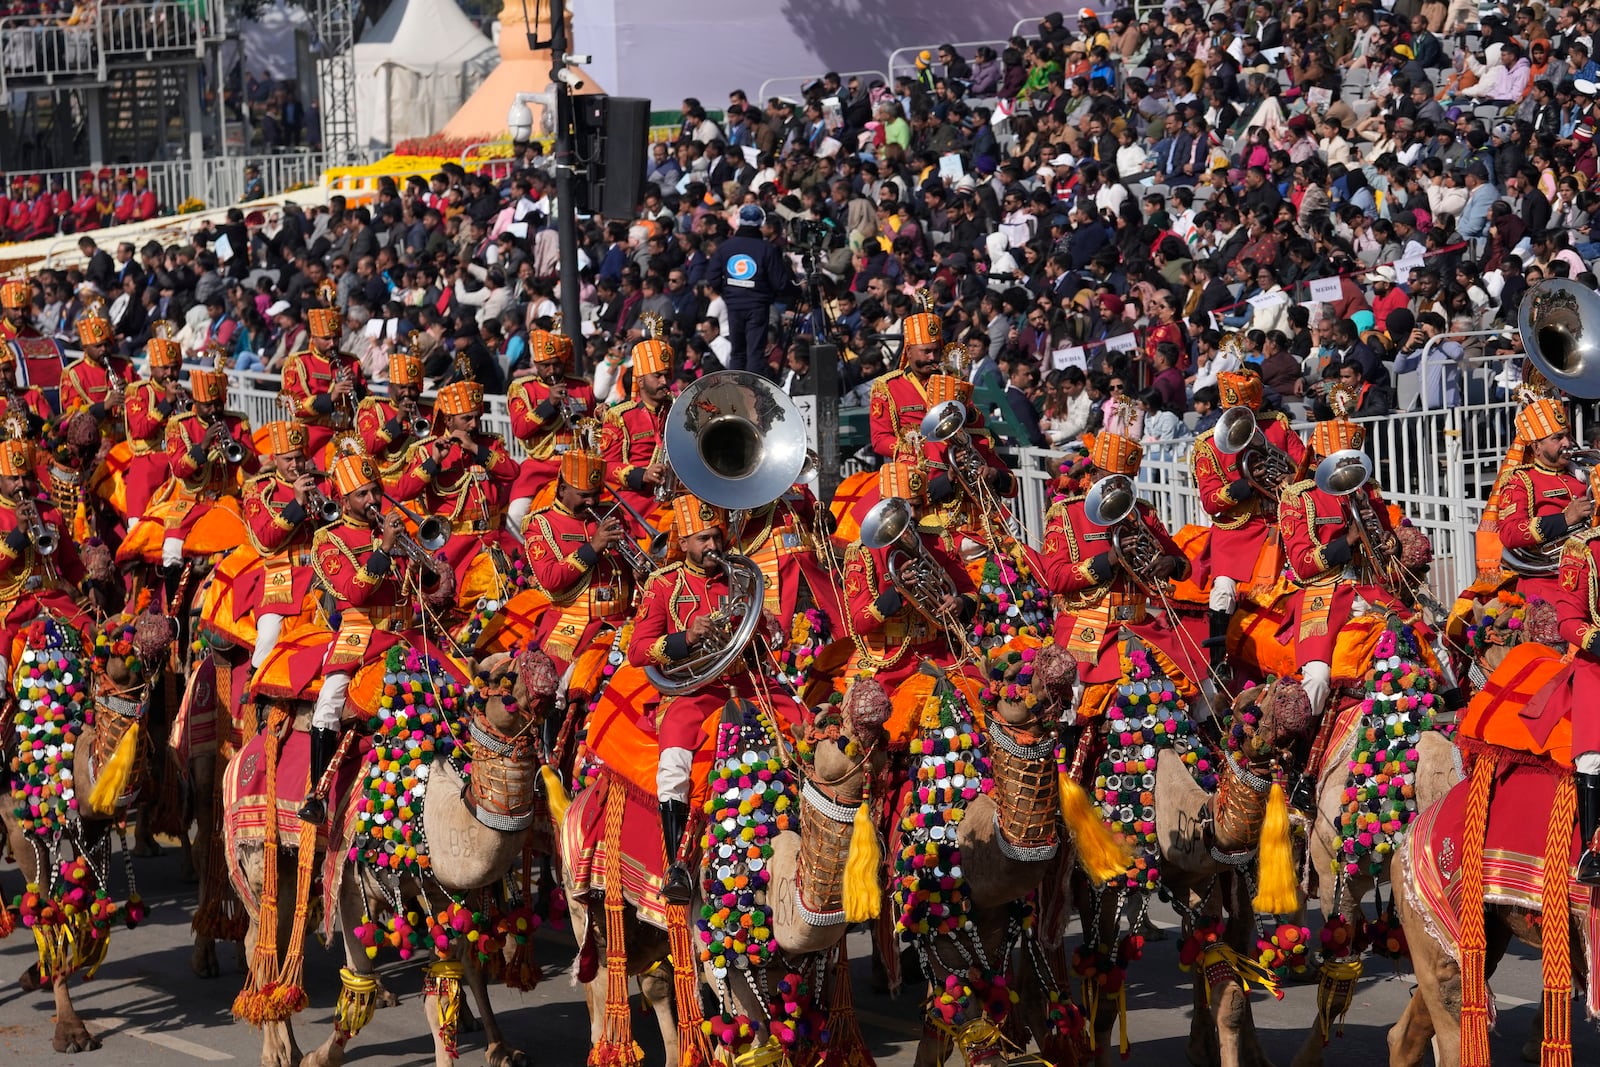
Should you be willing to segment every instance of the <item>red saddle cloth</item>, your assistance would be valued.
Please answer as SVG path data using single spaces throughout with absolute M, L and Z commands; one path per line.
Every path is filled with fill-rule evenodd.
M 1503 759 L 1493 778 L 1482 858 L 1484 903 L 1540 910 L 1546 832 L 1555 803 L 1558 782 L 1569 772 L 1551 765 Z M 1457 783 L 1443 801 L 1420 812 L 1410 831 L 1404 871 L 1407 887 L 1428 918 L 1427 926 L 1441 946 L 1458 959 L 1463 902 L 1463 847 L 1470 780 Z M 1588 961 L 1587 999 L 1590 1015 L 1600 1012 L 1600 989 L 1596 989 L 1594 960 L 1600 943 L 1600 892 L 1568 879 L 1569 905 L 1583 938 L 1585 957 Z M 1581 848 L 1577 830 L 1574 826 L 1567 864 L 1574 867 Z

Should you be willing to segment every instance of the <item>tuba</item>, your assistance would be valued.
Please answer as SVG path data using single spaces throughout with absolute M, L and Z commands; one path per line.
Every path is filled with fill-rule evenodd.
M 1373 469 L 1372 462 L 1364 452 L 1358 449 L 1346 449 L 1335 452 L 1321 461 L 1314 474 L 1315 484 L 1325 493 L 1342 499 L 1350 521 L 1355 524 L 1365 556 L 1375 575 L 1383 585 L 1389 586 L 1395 562 L 1386 542 L 1387 534 L 1363 490 L 1372 477 Z
M 1084 499 L 1084 513 L 1089 522 L 1106 528 L 1111 555 L 1133 581 L 1148 592 L 1157 593 L 1156 584 L 1149 577 L 1162 554 L 1161 546 L 1138 519 L 1136 512 L 1137 497 L 1133 481 L 1124 475 L 1112 474 L 1101 479 L 1092 486 Z
M 872 506 L 860 522 L 860 541 L 866 548 L 887 550 L 887 572 L 891 582 L 902 598 L 930 623 L 947 628 L 958 626 L 955 621 L 945 616 L 938 607 L 946 597 L 958 595 L 954 583 L 946 569 L 930 556 L 917 533 L 912 509 L 905 500 L 888 496 Z
M 1532 287 L 1524 297 L 1518 312 L 1518 330 L 1528 359 L 1555 389 L 1580 399 L 1600 399 L 1600 295 L 1575 281 L 1564 279 L 1547 279 Z
M 806 461 L 806 437 L 802 415 L 791 399 L 765 378 L 739 370 L 709 373 L 686 388 L 670 409 L 661 439 L 667 459 L 683 486 L 701 500 L 737 515 L 769 504 L 793 486 Z M 715 558 L 728 576 L 728 597 L 713 615 L 710 637 L 685 661 L 668 668 L 646 667 L 647 678 L 665 696 L 689 694 L 721 676 L 743 655 L 761 623 L 767 582 L 759 566 L 747 557 L 728 550 Z
M 1255 414 L 1246 406 L 1233 406 L 1223 413 L 1214 427 L 1212 441 L 1219 453 L 1236 456 L 1238 469 L 1244 480 L 1262 495 L 1276 499 L 1282 488 L 1295 474 L 1295 466 L 1289 455 L 1268 442 L 1260 430 Z

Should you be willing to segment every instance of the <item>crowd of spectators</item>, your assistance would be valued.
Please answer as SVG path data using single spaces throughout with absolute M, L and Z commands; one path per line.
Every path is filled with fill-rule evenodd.
M 1425 346 L 1430 338 L 1514 324 L 1519 295 L 1541 277 L 1571 277 L 1594 287 L 1594 143 L 1600 8 L 1500 7 L 1480 19 L 1477 5 L 1399 0 L 1392 9 L 1256 3 L 1046 17 L 1035 35 L 1000 48 L 932 48 L 890 86 L 827 73 L 793 99 L 752 100 L 735 90 L 719 115 L 685 99 L 680 126 L 652 145 L 642 199 L 632 218 L 579 220 L 583 358 L 604 396 L 625 396 L 628 348 L 658 315 L 680 355 L 679 381 L 725 365 L 757 367 L 794 392 L 812 391 L 811 341 L 839 341 L 844 402 L 864 404 L 872 378 L 896 366 L 898 323 L 926 296 L 943 316 L 952 366 L 978 385 L 1016 443 L 1059 444 L 1103 425 L 1163 441 L 1205 428 L 1217 417 L 1217 373 L 1254 365 L 1276 402 L 1318 411 L 1335 378 L 1357 386 L 1361 416 L 1391 412 L 1401 400 L 1435 407 L 1461 402 L 1459 365 L 1476 351 L 1517 342 L 1480 337 Z M 528 368 L 526 331 L 556 314 L 559 266 L 548 156 L 527 145 L 499 179 L 453 167 L 384 184 L 370 204 L 234 213 L 181 246 L 123 246 L 82 268 L 38 275 L 40 325 L 67 338 L 87 282 L 114 303 L 118 332 L 135 350 L 156 317 L 183 319 L 191 352 L 223 340 L 237 367 L 273 371 L 301 341 L 304 307 L 323 277 L 335 280 L 355 352 L 374 381 L 384 381 L 388 351 L 416 336 L 435 378 L 451 375 L 453 351 L 464 350 L 491 393 Z M 769 305 L 759 337 L 742 325 L 726 243 L 751 237 L 783 258 L 792 279 Z

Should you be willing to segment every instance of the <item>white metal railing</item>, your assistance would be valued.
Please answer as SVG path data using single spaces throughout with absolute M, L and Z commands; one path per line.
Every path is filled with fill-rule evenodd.
M 103 4 L 94 9 L 93 19 L 69 26 L 53 16 L 17 15 L 0 18 L 0 95 L 9 90 L 9 81 L 52 84 L 58 81 L 105 81 L 108 63 L 179 52 L 203 56 L 206 45 L 222 40 L 227 22 L 222 3 L 191 3 L 186 0 L 153 0 L 147 3 Z

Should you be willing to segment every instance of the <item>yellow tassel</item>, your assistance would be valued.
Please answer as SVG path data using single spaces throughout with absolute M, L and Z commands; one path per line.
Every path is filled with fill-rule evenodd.
M 548 809 L 552 824 L 558 829 L 564 825 L 566 815 L 571 803 L 571 798 L 565 789 L 556 771 L 550 765 L 543 765 L 539 772 L 546 792 Z
M 882 892 L 878 878 L 882 859 L 880 843 L 870 818 L 868 803 L 864 800 L 857 806 L 845 867 L 843 893 L 846 921 L 852 923 L 877 919 L 881 908 Z
M 119 799 L 125 791 L 133 768 L 139 735 L 139 723 L 134 721 L 128 728 L 118 743 L 111 758 L 104 767 L 99 769 L 95 785 L 88 799 L 88 806 L 91 814 L 105 817 L 114 814 Z
M 1294 857 L 1292 849 L 1287 801 L 1281 786 L 1274 784 L 1269 794 L 1258 855 L 1258 891 L 1252 903 L 1256 912 L 1282 915 L 1295 913 L 1299 907 Z
M 1079 863 L 1093 883 L 1102 884 L 1124 873 L 1132 862 L 1132 855 L 1125 840 L 1105 824 L 1081 785 L 1067 773 L 1058 773 L 1058 785 L 1063 819 L 1068 831 L 1074 839 Z

